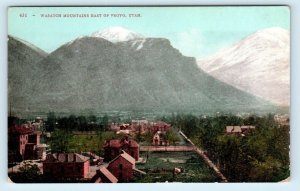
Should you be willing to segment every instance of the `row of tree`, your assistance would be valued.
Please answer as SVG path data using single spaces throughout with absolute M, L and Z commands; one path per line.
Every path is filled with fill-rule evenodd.
M 164 120 L 166 120 L 174 126 L 179 128 L 198 146 L 206 150 L 207 150 L 209 157 L 218 165 L 225 176 L 232 182 L 261 182 L 272 181 L 274 182 L 282 180 L 288 177 L 290 172 L 289 169 L 290 162 L 289 157 L 289 147 L 290 141 L 289 126 L 279 126 L 274 120 L 274 116 L 270 114 L 266 116 L 258 116 L 254 115 L 246 117 L 240 117 L 232 115 L 199 116 L 189 115 L 173 115 L 169 117 L 164 117 Z M 257 126 L 255 130 L 243 136 L 233 135 L 227 135 L 225 132 L 225 128 L 230 125 L 252 125 Z
M 86 116 L 79 116 L 71 115 L 67 117 L 60 117 L 56 116 L 54 112 L 49 112 L 47 115 L 47 119 L 45 124 L 46 130 L 51 132 L 55 130 L 57 127 L 57 129 L 61 129 L 69 131 L 103 131 L 108 127 L 109 123 L 109 118 L 106 114 L 102 117 L 98 118 L 94 115 Z

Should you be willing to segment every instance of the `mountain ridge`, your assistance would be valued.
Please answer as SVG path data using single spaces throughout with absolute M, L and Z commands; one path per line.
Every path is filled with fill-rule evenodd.
M 30 88 L 34 94 L 25 98 L 17 96 L 11 100 L 19 99 L 24 101 L 17 105 L 13 104 L 13 109 L 17 111 L 44 111 L 71 112 L 92 109 L 106 111 L 136 111 L 189 111 L 198 110 L 203 112 L 216 111 L 272 111 L 277 108 L 263 100 L 232 87 L 211 77 L 197 67 L 195 58 L 183 56 L 178 50 L 172 47 L 169 40 L 161 38 L 145 38 L 140 49 L 134 40 L 115 43 L 96 37 L 83 37 L 63 45 L 41 60 L 36 65 L 40 70 L 32 81 Z
M 284 106 L 288 106 L 290 98 L 289 89 L 290 82 L 289 77 L 290 72 L 289 61 L 289 34 L 287 30 L 276 27 L 262 30 L 252 34 L 231 46 L 220 51 L 212 55 L 197 61 L 199 67 L 209 74 L 218 79 L 237 88 L 270 101 L 278 105 Z

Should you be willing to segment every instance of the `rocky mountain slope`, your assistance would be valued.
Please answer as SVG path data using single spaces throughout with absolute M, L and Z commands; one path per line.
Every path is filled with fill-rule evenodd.
M 189 111 L 199 111 L 203 112 L 222 111 L 232 112 L 259 111 L 274 111 L 275 107 L 271 104 L 263 100 L 217 80 L 198 69 L 194 58 L 184 56 L 176 49 L 171 46 L 169 40 L 161 38 L 135 38 L 128 41 L 117 41 L 113 43 L 100 37 L 91 36 L 79 38 L 62 46 L 29 68 L 38 68 L 36 72 L 27 75 L 35 74 L 30 87 L 32 93 L 30 97 L 25 98 L 17 95 L 11 100 L 25 100 L 19 104 L 13 104 L 14 110 L 19 111 L 51 111 L 72 112 L 88 110 L 92 108 L 97 111 Z M 14 75 L 22 75 L 25 73 L 19 72 Z
M 8 47 L 8 95 L 9 103 L 11 103 L 12 107 L 19 107 L 23 108 L 24 104 L 30 100 L 32 95 L 34 94 L 33 89 L 33 83 L 35 80 L 37 75 L 41 72 L 39 67 L 37 63 L 46 57 L 48 54 L 31 44 L 15 37 L 9 36 Z
M 214 77 L 226 83 L 272 102 L 278 105 L 285 106 L 289 106 L 290 94 L 290 53 L 289 32 L 284 29 L 275 27 L 275 28 L 264 29 L 253 34 L 228 48 L 224 49 L 217 53 L 204 59 L 198 60 L 199 67 Z

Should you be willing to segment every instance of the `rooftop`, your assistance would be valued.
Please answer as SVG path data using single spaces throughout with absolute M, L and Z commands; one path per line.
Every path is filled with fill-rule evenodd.
M 126 160 L 132 164 L 134 165 L 135 163 L 135 159 L 124 151 L 123 152 L 123 153 L 119 155 L 114 159 L 109 163 L 111 163 L 120 157 L 124 158 Z
M 114 183 L 118 182 L 118 179 L 109 171 L 104 167 L 101 167 L 97 173 L 101 173 L 103 175 L 112 183 Z
M 137 142 L 133 140 L 129 139 L 114 139 L 107 141 L 104 146 L 105 147 L 115 147 L 119 148 L 121 147 L 125 144 L 129 144 L 131 148 L 132 147 L 137 147 L 139 146 Z
M 64 163 L 71 162 L 84 162 L 90 159 L 88 158 L 90 157 L 86 157 L 82 155 L 75 153 L 55 153 L 53 154 L 49 154 L 46 156 L 46 160 L 44 162 L 48 163 L 57 162 L 66 162 Z

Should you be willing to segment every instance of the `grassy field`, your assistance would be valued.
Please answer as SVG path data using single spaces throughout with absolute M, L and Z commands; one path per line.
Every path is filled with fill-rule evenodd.
M 102 132 L 99 134 L 76 134 L 71 136 L 69 144 L 69 151 L 80 152 L 80 151 L 87 152 L 85 151 L 94 152 L 98 154 L 100 154 L 101 153 L 103 149 L 103 145 L 106 139 L 107 140 L 117 137 L 115 133 L 107 131 L 108 132 Z
M 213 173 L 199 156 L 194 153 L 190 152 L 153 152 L 148 154 L 148 158 L 147 162 L 143 164 L 144 163 L 137 164 L 137 168 L 146 172 L 146 175 L 137 179 L 136 182 L 167 182 L 165 181 L 172 182 L 217 182 L 217 178 L 213 174 Z M 180 168 L 184 171 L 179 174 L 174 176 L 172 171 L 175 167 Z M 142 158 L 147 158 L 147 152 L 140 153 Z

